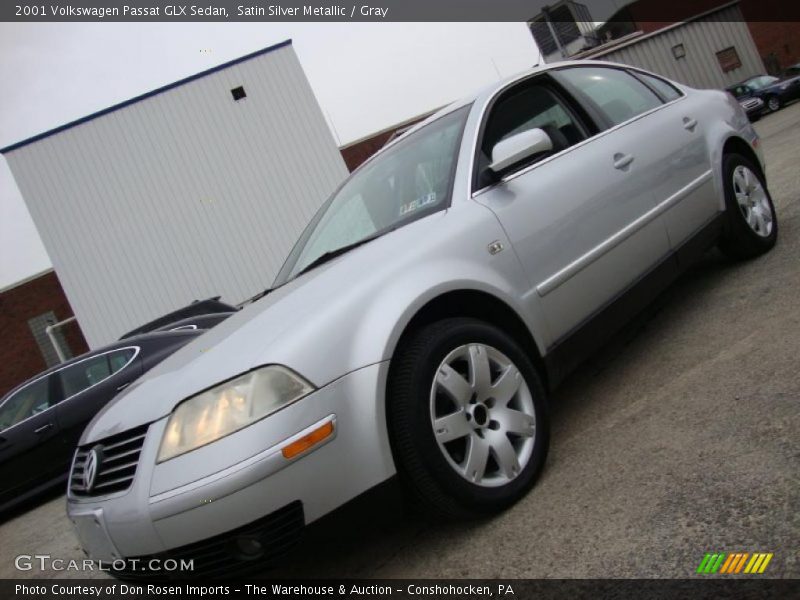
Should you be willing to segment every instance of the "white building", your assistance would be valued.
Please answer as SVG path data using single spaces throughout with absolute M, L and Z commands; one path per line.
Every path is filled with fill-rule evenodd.
M 237 303 L 269 286 L 297 236 L 321 204 L 348 172 L 289 40 L 193 76 L 0 150 L 6 157 L 86 339 L 91 348 L 112 341 L 126 331 L 195 300 L 220 295 L 224 301 Z

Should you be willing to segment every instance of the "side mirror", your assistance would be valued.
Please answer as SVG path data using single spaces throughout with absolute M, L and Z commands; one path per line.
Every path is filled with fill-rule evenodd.
M 536 154 L 552 150 L 553 146 L 552 140 L 546 132 L 539 128 L 533 128 L 511 136 L 498 142 L 493 148 L 489 168 L 493 173 L 497 174 L 514 165 Z

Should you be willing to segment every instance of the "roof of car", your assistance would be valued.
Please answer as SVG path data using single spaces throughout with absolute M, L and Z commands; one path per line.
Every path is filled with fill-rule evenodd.
M 746 84 L 746 83 L 758 78 L 765 77 L 775 77 L 764 73 L 765 74 L 760 74 L 752 76 L 735 84 L 729 87 L 737 87 L 737 86 Z
M 477 91 L 450 104 L 435 112 L 415 125 L 383 147 L 378 154 L 395 144 L 398 140 L 402 140 L 408 135 L 420 129 L 430 123 L 448 114 L 473 103 L 483 103 L 500 90 L 515 82 L 546 71 L 569 66 L 589 66 L 593 65 L 600 66 L 629 67 L 625 65 L 606 61 L 588 60 L 575 60 L 571 61 L 562 61 L 555 63 L 536 65 L 530 68 L 481 87 Z

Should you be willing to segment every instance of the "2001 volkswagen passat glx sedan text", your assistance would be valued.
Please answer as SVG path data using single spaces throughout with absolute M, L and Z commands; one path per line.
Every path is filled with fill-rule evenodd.
M 447 108 L 392 143 L 351 175 L 322 207 L 298 240 L 268 293 L 162 363 L 101 412 L 85 431 L 72 470 L 67 511 L 89 556 L 106 562 L 126 557 L 194 557 L 205 575 L 283 552 L 304 526 L 397 473 L 420 505 L 438 514 L 464 518 L 500 510 L 517 500 L 534 484 L 549 447 L 545 395 L 591 350 L 674 279 L 691 258 L 716 243 L 732 258 L 752 258 L 772 248 L 778 234 L 775 212 L 767 190 L 757 136 L 736 99 L 721 91 L 697 91 L 635 69 L 600 63 L 562 63 L 531 71 Z M 108 494 L 93 487 L 96 478 L 130 462 L 136 475 L 127 487 Z

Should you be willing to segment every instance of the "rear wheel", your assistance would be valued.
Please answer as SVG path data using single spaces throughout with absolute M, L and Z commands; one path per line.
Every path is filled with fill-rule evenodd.
M 411 334 L 397 351 L 389 381 L 387 409 L 392 447 L 400 476 L 416 500 L 427 512 L 451 518 L 469 518 L 502 510 L 516 501 L 533 485 L 544 463 L 548 446 L 548 429 L 543 386 L 534 366 L 514 340 L 495 327 L 475 319 L 453 318 L 437 322 Z
M 728 256 L 738 259 L 752 258 L 768 251 L 776 244 L 778 225 L 773 203 L 760 171 L 748 158 L 735 154 L 729 154 L 723 158 L 723 172 L 726 207 L 726 222 L 723 236 L 720 242 L 720 249 Z

